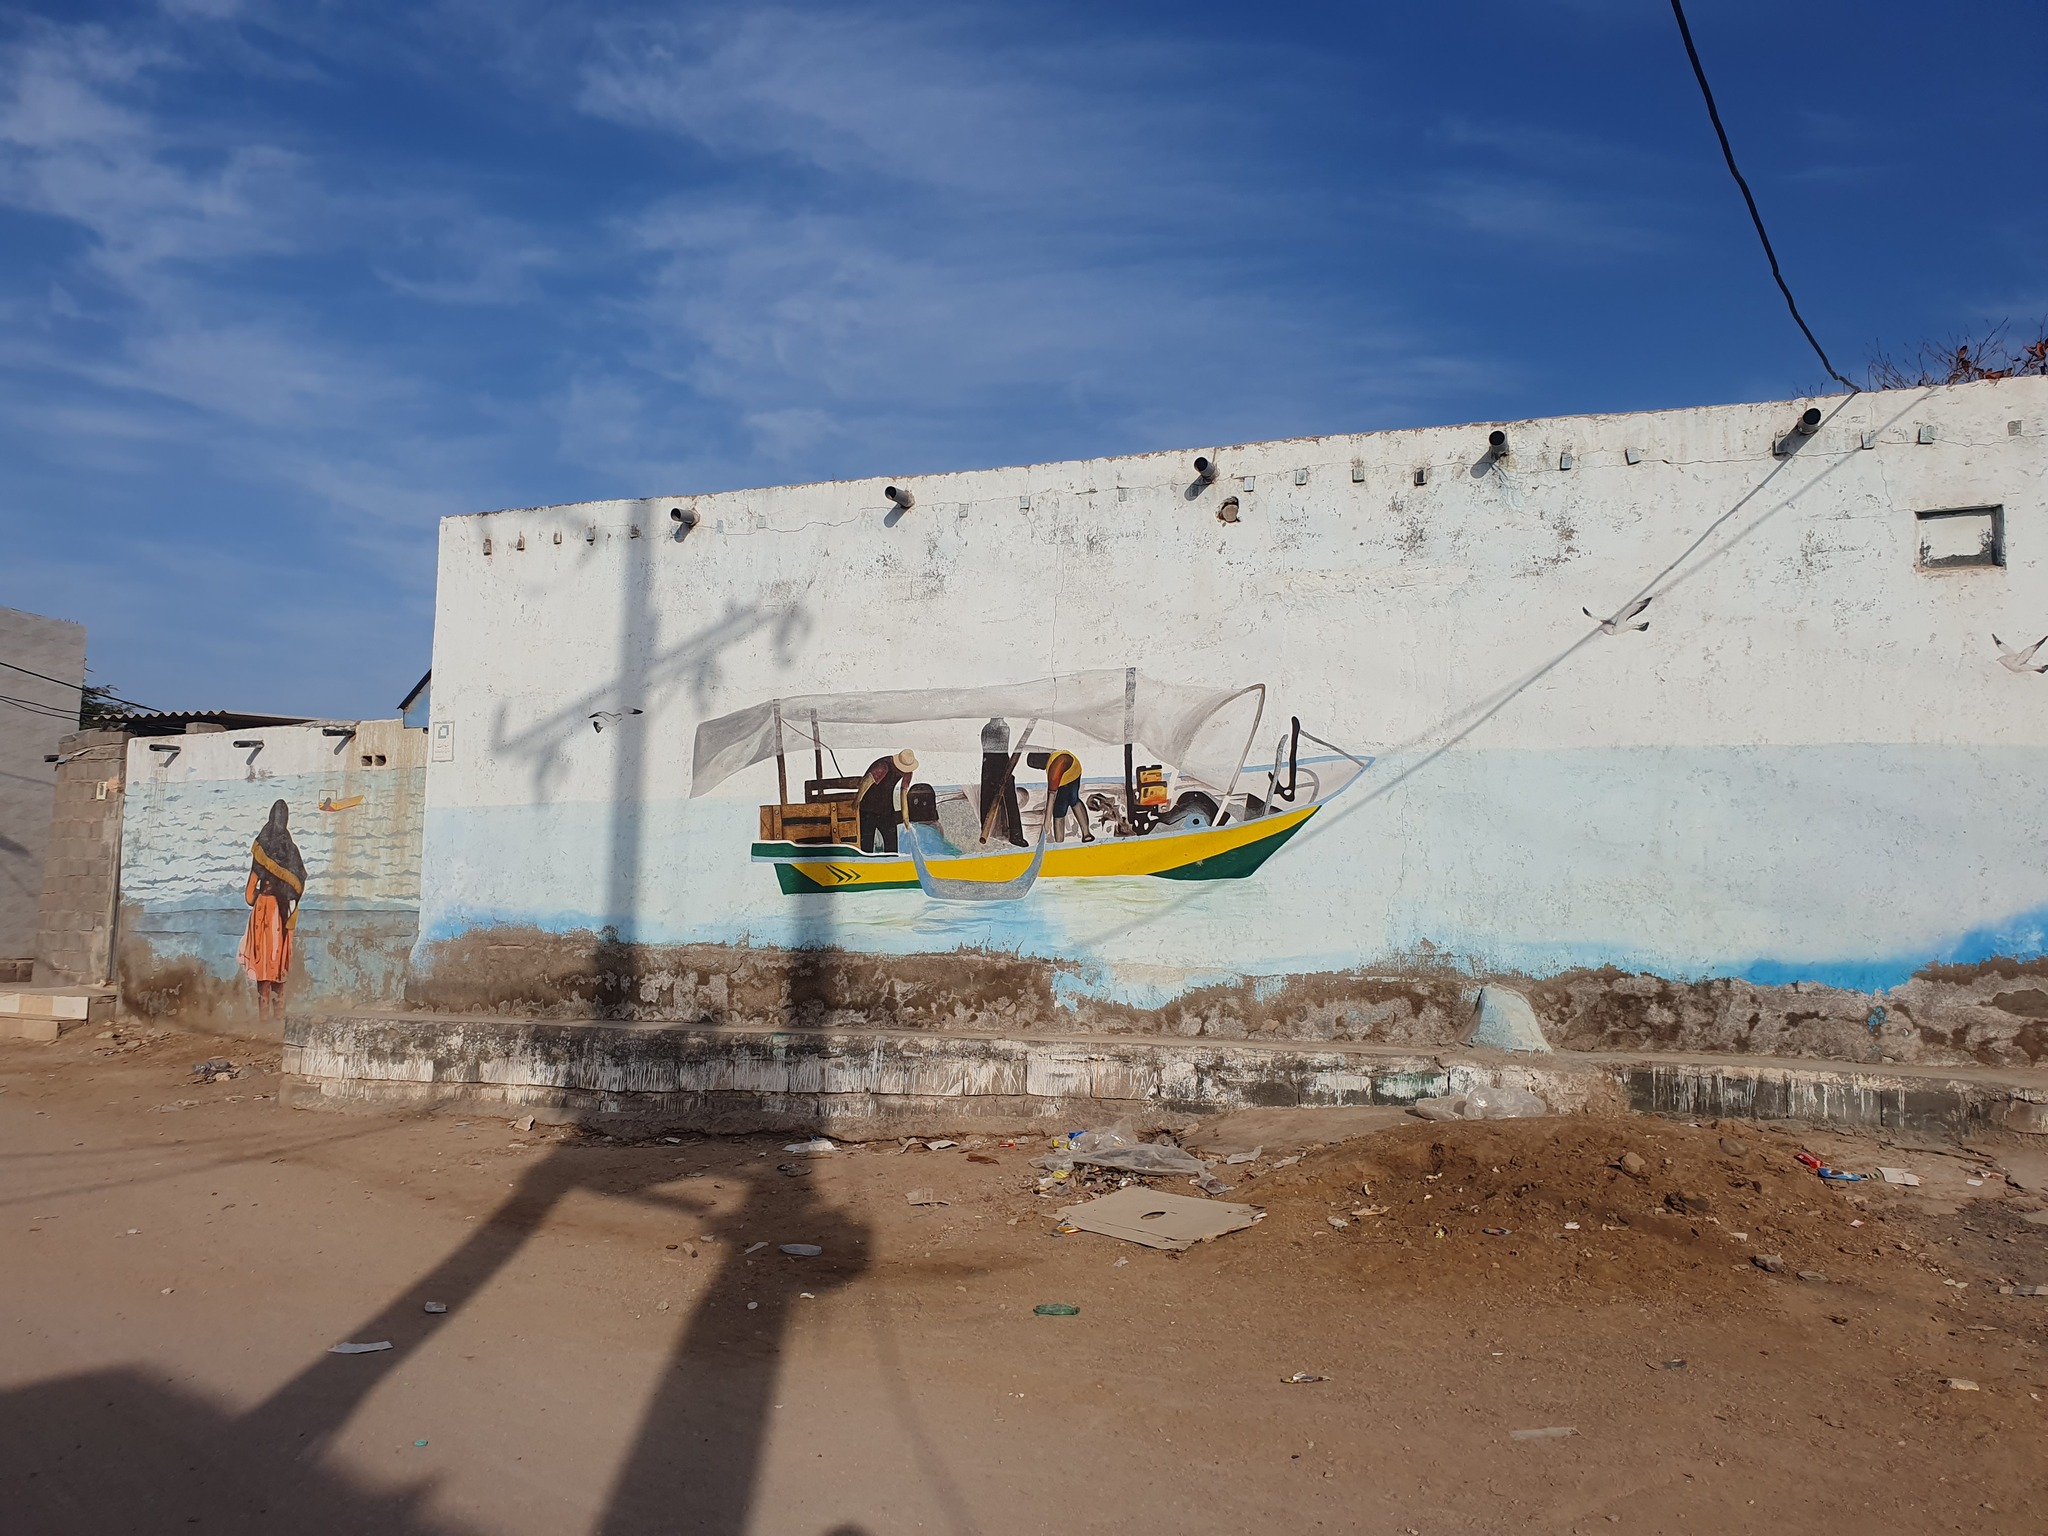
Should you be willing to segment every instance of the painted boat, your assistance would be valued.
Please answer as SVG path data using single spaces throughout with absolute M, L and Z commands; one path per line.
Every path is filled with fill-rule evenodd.
M 978 688 L 810 695 L 772 700 L 700 725 L 693 768 L 693 796 L 754 765 L 775 762 L 777 800 L 761 807 L 761 836 L 751 844 L 751 861 L 772 866 L 783 894 L 806 895 L 918 889 L 941 900 L 1019 900 L 1042 880 L 1147 877 L 1193 881 L 1245 878 L 1257 870 L 1373 763 L 1308 732 L 1294 718 L 1265 769 L 1246 767 L 1265 709 L 1265 684 L 1225 689 L 1155 682 L 1126 667 Z M 918 764 L 912 746 L 964 756 L 963 740 L 978 741 L 985 779 L 992 763 L 1017 807 L 1009 838 L 998 835 L 995 797 L 983 818 L 979 786 L 911 783 Z M 858 808 L 876 781 L 839 772 L 838 750 L 877 746 L 899 753 L 908 768 L 879 822 Z M 1073 776 L 1091 743 L 1121 748 L 1122 778 Z M 791 800 L 790 757 L 810 757 L 814 772 Z M 1044 787 L 1017 783 L 1016 768 L 1028 757 L 1030 768 L 1049 770 Z M 1009 719 L 1029 722 L 1010 753 Z M 1067 747 L 1034 735 L 1066 732 Z M 1302 756 L 1303 741 L 1328 753 Z M 1055 797 L 1051 773 L 1066 773 Z
M 1040 879 L 1128 876 L 1150 876 L 1182 880 L 1238 879 L 1252 874 L 1315 815 L 1320 805 L 1310 806 L 1244 823 L 1129 838 L 1099 838 L 1091 844 L 1067 844 L 1044 849 Z M 753 846 L 753 861 L 772 864 L 784 894 L 896 890 L 921 886 L 913 854 L 864 853 L 852 845 L 813 846 L 757 842 Z M 1019 878 L 1035 856 L 1027 850 L 967 856 L 926 853 L 927 869 L 938 878 L 998 885 Z M 907 828 L 909 834 L 924 838 L 923 829 Z

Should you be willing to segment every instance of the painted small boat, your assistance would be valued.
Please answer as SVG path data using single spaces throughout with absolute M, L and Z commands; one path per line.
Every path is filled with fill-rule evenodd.
M 1131 669 L 1101 669 L 1016 685 L 803 696 L 774 700 L 702 724 L 696 742 L 691 794 L 700 795 L 741 770 L 774 760 L 779 800 L 761 807 L 761 835 L 750 848 L 753 862 L 771 865 L 785 895 L 910 890 L 949 900 L 1015 900 L 1042 880 L 1147 876 L 1188 881 L 1244 878 L 1258 869 L 1372 763 L 1290 723 L 1266 768 L 1245 769 L 1265 711 L 1265 685 L 1223 690 L 1154 682 Z M 1025 837 L 1022 847 L 1000 834 L 1001 804 L 981 805 L 980 786 L 909 783 L 890 804 L 896 826 L 872 829 L 870 847 L 861 847 L 860 778 L 824 770 L 840 749 L 920 747 L 965 758 L 986 722 L 1004 748 L 1011 718 L 1029 722 L 1005 765 L 996 753 L 996 769 L 1017 802 L 1010 826 Z M 1057 818 L 1053 787 L 1016 784 L 1018 764 L 1063 771 L 1054 759 L 1093 750 L 1092 743 L 1122 748 L 1123 777 L 1083 776 L 1063 790 Z M 793 751 L 810 755 L 814 772 L 792 801 L 788 761 Z M 1029 744 L 1057 733 L 1081 740 L 1032 752 Z

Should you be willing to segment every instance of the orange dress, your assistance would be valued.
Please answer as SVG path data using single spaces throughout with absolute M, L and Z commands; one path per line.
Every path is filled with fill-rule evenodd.
M 298 901 L 292 898 L 288 915 L 274 885 L 290 891 L 290 877 L 286 871 L 266 872 L 260 865 L 252 869 L 245 890 L 245 900 L 252 909 L 239 950 L 239 962 L 256 982 L 283 983 L 290 968 Z

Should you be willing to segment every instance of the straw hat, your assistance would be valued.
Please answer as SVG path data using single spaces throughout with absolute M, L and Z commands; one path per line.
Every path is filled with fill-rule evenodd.
M 917 771 L 919 764 L 918 760 L 913 750 L 906 748 L 897 752 L 892 759 L 898 769 L 907 774 L 912 774 Z

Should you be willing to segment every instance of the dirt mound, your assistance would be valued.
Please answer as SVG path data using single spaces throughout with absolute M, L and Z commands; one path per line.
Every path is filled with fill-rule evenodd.
M 1254 1201 L 1268 1209 L 1267 1227 L 1347 1258 L 1389 1287 L 1514 1280 L 1548 1289 L 1667 1290 L 1678 1284 L 1693 1295 L 1755 1294 L 1758 1255 L 1781 1258 L 1785 1282 L 1806 1271 L 1851 1281 L 1881 1258 L 1914 1248 L 1882 1184 L 1830 1185 L 1796 1160 L 1800 1140 L 1750 1125 L 1693 1126 L 1658 1120 L 1573 1116 L 1494 1122 L 1417 1123 L 1308 1153 L 1298 1164 L 1243 1180 L 1229 1198 Z

